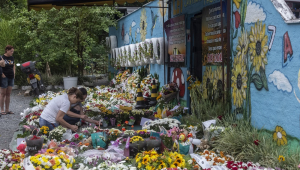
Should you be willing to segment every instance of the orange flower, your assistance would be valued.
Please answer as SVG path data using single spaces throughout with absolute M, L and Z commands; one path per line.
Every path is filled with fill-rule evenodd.
M 52 164 L 53 167 L 55 165 L 55 161 L 56 160 L 52 159 L 48 161 Z
M 84 144 L 81 142 L 78 144 L 81 146 Z
M 122 127 L 122 131 L 125 131 L 127 129 L 123 128 Z
M 206 150 L 204 153 L 205 154 L 210 154 L 210 152 Z
M 130 126 L 133 128 L 134 128 L 134 125 Z
M 125 120 L 125 124 L 128 124 L 130 122 L 126 121 Z
M 89 143 L 86 143 L 83 145 L 88 146 L 89 146 Z
M 122 125 L 120 124 L 116 125 L 119 127 Z
M 39 166 L 34 169 L 36 170 L 41 170 L 43 169 Z
M 220 156 L 223 157 L 224 157 L 224 155 L 223 151 L 220 151 Z

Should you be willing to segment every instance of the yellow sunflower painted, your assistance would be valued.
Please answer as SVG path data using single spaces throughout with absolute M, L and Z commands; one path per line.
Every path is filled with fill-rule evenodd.
M 233 0 L 233 1 L 235 4 L 237 8 L 238 9 L 239 9 L 241 1 L 242 0 Z
M 147 30 L 147 20 L 146 11 L 144 8 L 141 13 L 140 22 L 140 36 L 141 34 L 140 39 L 141 41 L 145 41 L 147 32 L 146 28 Z
M 222 76 L 223 72 L 222 74 L 222 66 L 218 66 L 217 69 L 218 70 L 215 70 L 213 74 L 214 74 L 213 89 L 216 90 L 217 90 L 219 85 L 220 86 L 222 87 L 222 83 L 221 85 L 223 79 Z M 226 91 L 227 73 L 227 69 L 228 68 L 224 67 L 224 90 Z
M 235 106 L 238 108 L 242 107 L 243 103 L 243 102 L 246 98 L 247 80 L 248 82 L 246 66 L 245 64 L 245 60 L 243 60 L 243 55 L 241 55 L 234 58 L 231 81 L 232 81 L 231 86 L 233 88 L 232 93 L 233 101 Z
M 268 36 L 266 35 L 265 34 L 266 25 L 264 23 L 262 26 L 262 22 L 257 21 L 257 22 L 254 27 L 251 27 L 250 35 L 249 36 L 250 42 L 249 47 L 250 57 L 251 61 L 255 67 L 255 71 L 258 72 L 261 66 L 264 70 L 265 69 L 265 65 L 268 63 L 266 53 L 267 55 L 268 47 L 267 45 L 268 41 Z
M 208 98 L 207 93 L 208 91 L 208 87 L 209 83 L 213 83 L 214 79 L 214 75 L 213 75 L 211 66 L 206 66 L 206 67 L 203 78 L 203 98 L 206 99 Z
M 276 126 L 275 131 L 273 135 L 273 140 L 276 141 L 278 146 L 282 145 L 286 145 L 287 144 L 287 140 L 286 133 L 283 129 L 282 127 L 278 126 Z
M 249 44 L 248 34 L 246 30 L 245 32 L 244 28 L 241 32 L 241 36 L 238 39 L 238 44 L 236 48 L 237 52 L 237 56 L 239 56 L 243 54 L 244 55 L 248 52 L 248 48 Z

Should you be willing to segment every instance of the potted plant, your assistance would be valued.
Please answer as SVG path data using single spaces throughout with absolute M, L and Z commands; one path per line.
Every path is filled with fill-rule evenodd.
M 138 44 L 136 44 L 134 48 L 134 57 L 135 65 L 138 66 L 140 65 L 139 60 L 139 55 Z
M 135 118 L 132 116 L 130 116 L 130 119 L 128 125 L 134 125 L 135 121 Z

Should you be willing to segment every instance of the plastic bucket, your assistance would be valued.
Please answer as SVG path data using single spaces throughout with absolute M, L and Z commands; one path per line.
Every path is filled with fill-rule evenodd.
M 77 87 L 78 77 L 63 77 L 64 85 L 64 89 L 67 89 L 65 90 L 72 88 L 73 87 Z

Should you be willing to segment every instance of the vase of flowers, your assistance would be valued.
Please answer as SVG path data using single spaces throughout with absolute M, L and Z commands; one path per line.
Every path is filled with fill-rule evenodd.
M 135 121 L 135 118 L 132 116 L 130 116 L 130 119 L 128 125 L 134 125 Z
M 111 126 L 115 126 L 116 122 L 116 118 L 110 118 L 110 120 Z
M 105 127 L 103 128 L 108 127 L 108 123 L 106 119 L 103 119 L 102 124 L 102 126 Z

